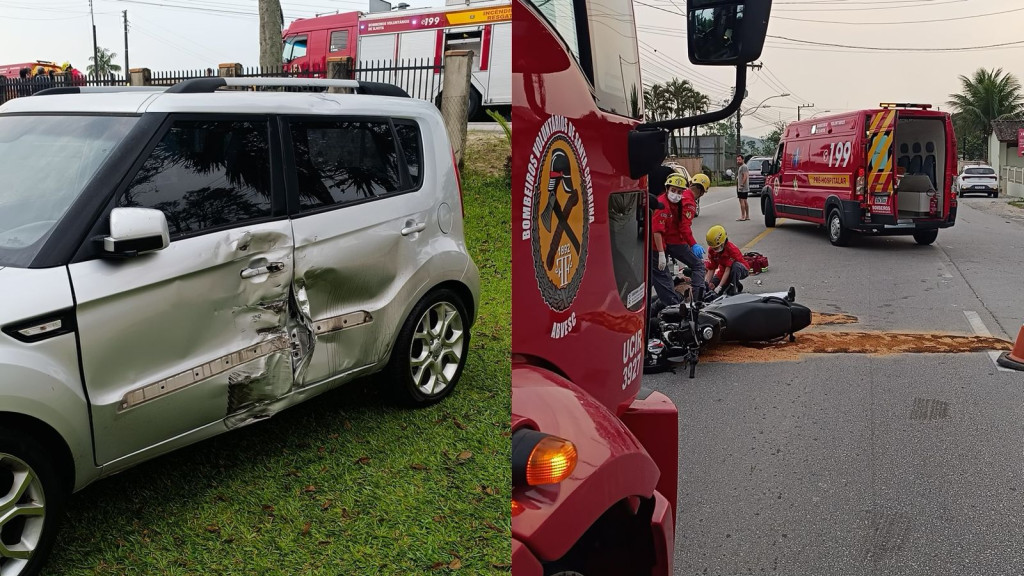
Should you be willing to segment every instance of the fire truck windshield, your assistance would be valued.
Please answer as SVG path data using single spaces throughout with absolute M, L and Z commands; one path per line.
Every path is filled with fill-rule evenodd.
M 642 117 L 642 101 L 639 59 L 632 7 L 630 0 L 536 0 L 531 2 L 563 39 L 594 88 L 595 100 L 599 108 L 607 112 L 638 119 Z M 577 22 L 577 16 L 582 8 L 588 17 L 586 22 Z

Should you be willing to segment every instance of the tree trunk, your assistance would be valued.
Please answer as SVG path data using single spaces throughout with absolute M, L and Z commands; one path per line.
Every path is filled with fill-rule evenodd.
M 260 28 L 259 36 L 260 44 L 260 67 L 265 68 L 278 68 L 283 65 L 282 56 L 283 47 L 281 34 L 283 27 L 283 15 L 280 0 L 258 0 Z

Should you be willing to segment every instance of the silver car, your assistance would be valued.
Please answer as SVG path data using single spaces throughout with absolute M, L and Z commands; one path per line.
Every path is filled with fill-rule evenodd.
M 452 392 L 463 371 L 479 297 L 479 272 L 466 250 L 459 176 L 442 118 L 433 104 L 402 97 L 385 85 L 319 81 L 357 94 L 238 90 L 247 80 L 209 78 L 184 82 L 166 90 L 55 89 L 48 94 L 15 99 L 0 107 L 0 330 L 0 574 L 38 573 L 51 547 L 69 495 L 94 481 L 170 451 L 265 418 L 361 376 L 382 372 L 398 397 L 413 405 L 433 404 Z

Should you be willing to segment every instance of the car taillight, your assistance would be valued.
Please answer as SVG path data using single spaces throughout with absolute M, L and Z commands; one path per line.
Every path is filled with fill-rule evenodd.
M 568 478 L 574 470 L 578 460 L 578 455 L 574 444 L 568 440 L 529 429 L 516 431 L 512 439 L 512 486 L 556 484 Z
M 463 195 L 463 190 L 461 184 L 461 179 L 460 172 L 458 167 L 458 163 L 455 157 L 454 150 L 451 151 L 451 156 L 453 164 L 453 168 L 455 172 L 455 176 L 458 188 L 460 200 L 460 205 L 462 213 L 462 217 L 465 218 L 464 200 Z
M 855 186 L 855 194 L 858 199 L 862 199 L 866 194 L 866 179 L 865 172 L 864 168 L 860 168 L 857 174 Z

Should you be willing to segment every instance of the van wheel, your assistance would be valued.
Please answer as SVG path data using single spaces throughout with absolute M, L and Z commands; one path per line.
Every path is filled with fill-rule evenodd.
M 465 306 L 456 293 L 443 288 L 428 295 L 416 305 L 399 334 L 386 373 L 387 379 L 397 400 L 406 405 L 421 407 L 435 404 L 450 394 L 460 379 L 468 356 L 470 335 L 469 321 Z
M 44 456 L 49 452 L 24 434 L 16 434 L 0 428 L 0 573 L 20 576 L 37 575 L 46 562 L 55 541 L 69 493 L 53 462 Z
M 830 212 L 827 226 L 830 242 L 836 246 L 845 246 L 849 243 L 850 231 L 843 225 L 840 211 L 838 208 L 833 208 Z
M 937 239 L 938 230 L 924 230 L 922 231 L 916 231 L 912 234 L 918 245 L 930 245 Z
M 766 199 L 766 200 L 762 202 L 762 209 L 764 216 L 764 221 L 766 228 L 774 228 L 776 225 L 776 213 L 775 215 L 773 204 L 771 200 Z

